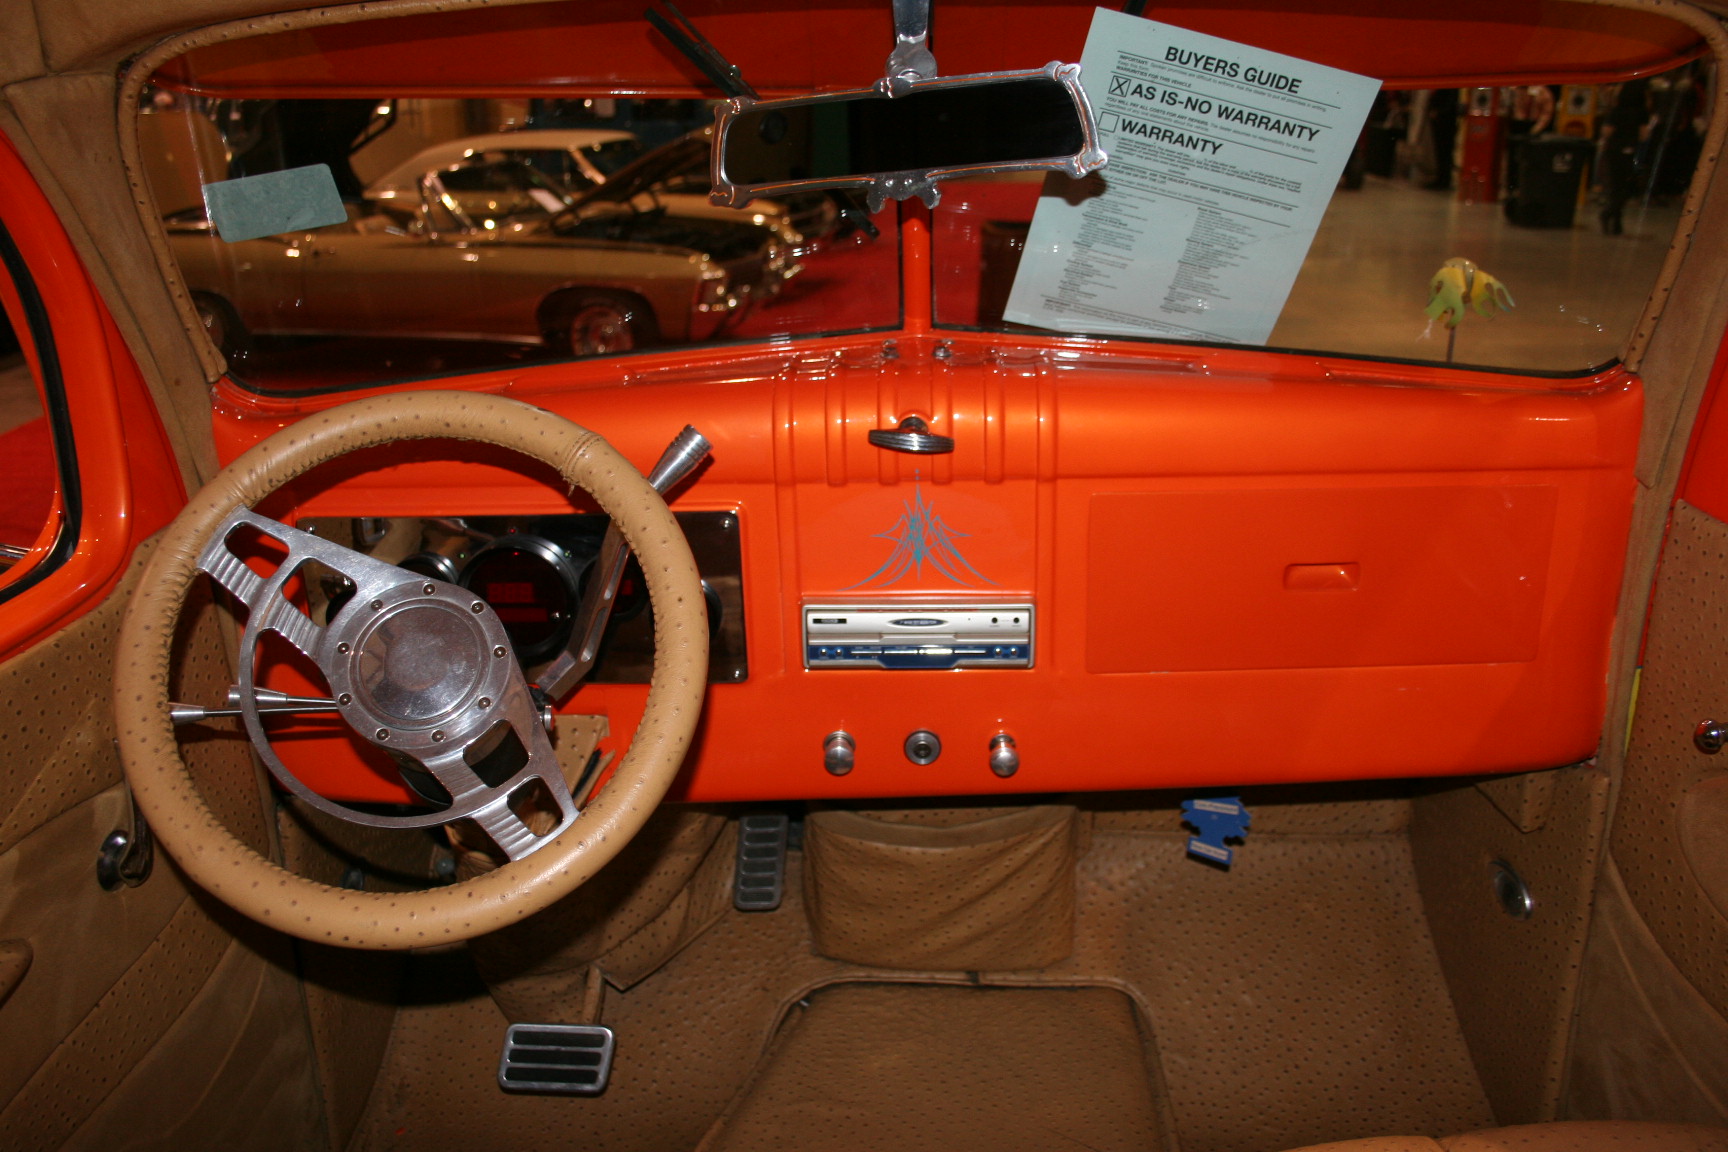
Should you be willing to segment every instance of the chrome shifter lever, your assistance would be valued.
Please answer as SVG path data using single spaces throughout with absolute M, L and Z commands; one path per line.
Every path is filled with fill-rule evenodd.
M 586 675 L 594 663 L 630 552 L 615 523 L 608 527 L 588 587 L 579 605 L 570 643 L 544 671 L 536 685 L 555 704 Z M 687 425 L 668 446 L 648 476 L 649 483 L 663 496 L 698 467 L 711 451 L 711 445 L 693 426 Z
M 322 697 L 295 696 L 264 688 L 253 688 L 255 710 L 259 713 L 337 713 L 341 711 L 338 700 Z M 207 708 L 194 705 L 170 703 L 170 717 L 173 724 L 180 725 L 219 718 L 244 716 L 244 696 L 238 685 L 231 685 L 227 692 L 227 708 Z

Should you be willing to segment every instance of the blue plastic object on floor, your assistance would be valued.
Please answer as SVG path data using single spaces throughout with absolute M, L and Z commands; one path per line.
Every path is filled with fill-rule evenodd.
M 1247 834 L 1252 815 L 1236 796 L 1225 797 L 1197 798 L 1184 801 L 1181 806 L 1185 823 L 1197 833 L 1187 841 L 1187 854 L 1227 868 L 1233 863 L 1233 850 L 1225 844 L 1227 840 L 1243 841 Z

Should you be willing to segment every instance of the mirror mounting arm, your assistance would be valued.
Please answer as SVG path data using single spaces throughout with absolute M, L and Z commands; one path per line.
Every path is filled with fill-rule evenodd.
M 931 0 L 892 0 L 896 42 L 886 65 L 887 94 L 892 97 L 908 92 L 911 81 L 933 79 L 938 75 L 937 64 L 927 44 Z

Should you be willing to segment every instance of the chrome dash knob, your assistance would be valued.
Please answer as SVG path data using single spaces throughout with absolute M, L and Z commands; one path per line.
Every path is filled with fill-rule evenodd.
M 836 776 L 846 775 L 853 769 L 855 762 L 855 741 L 846 731 L 835 731 L 826 737 L 824 743 L 824 766 L 827 772 Z

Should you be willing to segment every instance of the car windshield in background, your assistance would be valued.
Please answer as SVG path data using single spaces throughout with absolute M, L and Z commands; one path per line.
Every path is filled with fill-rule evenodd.
M 162 88 L 147 102 L 139 125 L 152 187 L 184 284 L 236 381 L 265 391 L 311 392 L 555 360 L 898 329 L 904 322 L 900 222 L 911 212 L 925 221 L 930 257 L 905 266 L 931 278 L 931 323 L 945 329 L 998 332 L 1005 340 L 1093 335 L 1124 348 L 1171 340 L 1148 334 L 1058 332 L 1004 319 L 1040 198 L 1085 202 L 1119 179 L 1109 167 L 1083 180 L 1022 174 L 948 181 L 934 210 L 894 202 L 868 217 L 852 194 L 820 191 L 720 208 L 708 199 L 713 101 L 433 99 L 219 101 Z M 1380 92 L 1264 348 L 1565 376 L 1589 373 L 1615 361 L 1642 311 L 1670 243 L 1701 143 L 1708 64 L 1699 62 L 1632 83 Z M 205 184 L 327 164 L 342 200 L 342 218 L 312 229 L 232 239 L 199 212 Z M 1130 281 L 1152 257 L 1129 247 L 1100 254 Z M 1177 277 L 1203 314 L 1210 269 L 1196 265 Z M 1236 256 L 1252 267 L 1258 252 L 1248 244 Z

